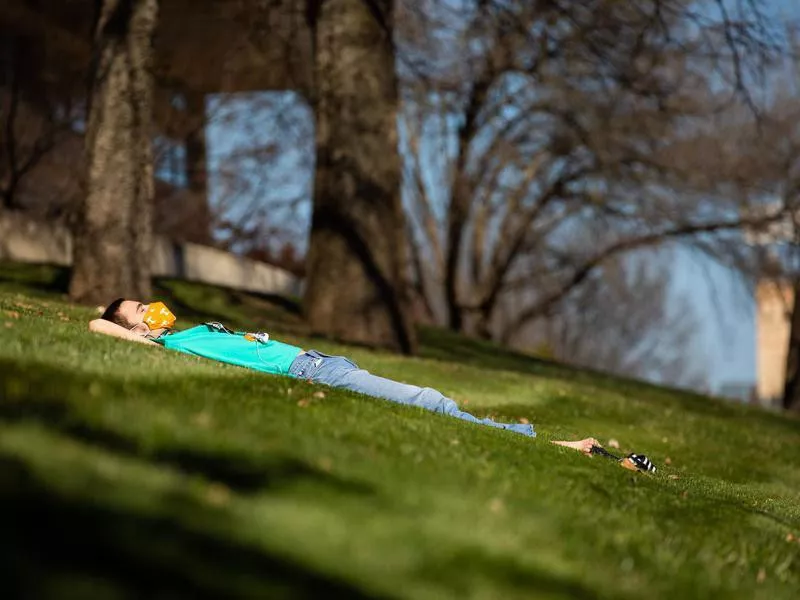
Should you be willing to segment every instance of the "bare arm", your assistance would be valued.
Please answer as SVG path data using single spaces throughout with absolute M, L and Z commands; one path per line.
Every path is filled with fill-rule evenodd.
M 140 343 L 155 345 L 159 345 L 141 335 L 132 332 L 110 321 L 103 319 L 93 319 L 89 324 L 90 331 L 123 339 Z

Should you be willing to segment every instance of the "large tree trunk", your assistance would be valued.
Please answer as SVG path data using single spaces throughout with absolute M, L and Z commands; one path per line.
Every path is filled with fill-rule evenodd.
M 793 292 L 793 308 L 791 313 L 790 332 L 787 356 L 786 371 L 786 376 L 783 400 L 783 407 L 788 410 L 800 411 L 800 303 L 798 299 L 800 295 L 800 277 L 794 281 Z
M 186 101 L 186 110 L 189 115 L 191 127 L 185 138 L 186 160 L 186 173 L 192 211 L 189 222 L 187 223 L 186 240 L 195 243 L 208 245 L 212 242 L 211 229 L 211 220 L 207 186 L 207 161 L 205 93 L 188 91 L 185 95 Z
M 415 348 L 415 336 L 411 325 L 404 220 L 400 196 L 400 167 L 397 132 L 398 97 L 392 40 L 392 0 L 326 0 L 309 5 L 315 39 L 317 158 L 313 217 L 309 251 L 305 311 L 312 331 L 345 340 L 390 347 L 410 354 Z
M 153 35 L 157 20 L 159 0 L 102 0 L 95 33 L 89 117 L 85 143 L 86 177 L 85 197 L 75 238 L 74 264 L 70 290 L 71 298 L 81 302 L 104 303 L 118 296 L 147 300 L 151 290 L 151 256 L 153 184 L 153 172 L 151 142 L 152 98 L 151 62 Z

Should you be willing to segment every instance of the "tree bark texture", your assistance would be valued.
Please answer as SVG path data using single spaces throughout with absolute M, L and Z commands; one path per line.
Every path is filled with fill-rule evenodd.
M 392 0 L 326 0 L 314 4 L 312 20 L 315 38 L 315 96 L 317 160 L 305 306 L 307 319 L 313 332 L 349 341 L 384 346 L 407 353 L 415 351 L 415 336 L 411 324 L 405 220 L 400 197 L 400 165 L 397 131 L 398 94 L 391 35 Z
M 81 302 L 104 303 L 118 296 L 147 300 L 151 291 L 151 268 L 153 181 L 153 167 L 151 143 L 152 93 L 151 63 L 154 31 L 156 26 L 159 0 L 101 0 L 98 4 L 98 16 L 94 37 L 89 114 L 85 145 L 85 194 L 75 238 L 73 274 L 70 285 L 70 297 Z
M 208 189 L 207 154 L 206 133 L 205 94 L 190 91 L 185 94 L 187 104 L 186 109 L 190 116 L 191 129 L 187 134 L 185 139 L 186 159 L 186 172 L 188 188 L 191 195 L 190 200 L 193 206 L 191 222 L 187 223 L 186 240 L 192 242 L 200 244 L 211 245 L 212 241 L 211 211 L 209 206 Z
M 783 402 L 783 407 L 788 410 L 800 412 L 800 304 L 797 300 L 800 293 L 800 278 L 796 278 L 793 287 L 793 305 L 790 322 L 790 334 L 787 354 L 786 375 Z

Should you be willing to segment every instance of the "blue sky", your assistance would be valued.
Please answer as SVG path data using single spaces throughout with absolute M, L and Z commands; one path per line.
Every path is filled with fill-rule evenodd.
M 707 365 L 710 390 L 717 393 L 724 383 L 755 384 L 755 312 L 751 292 L 732 271 L 689 250 L 674 250 L 674 293 L 688 299 L 697 319 L 696 345 L 686 350 L 697 354 L 697 361 Z

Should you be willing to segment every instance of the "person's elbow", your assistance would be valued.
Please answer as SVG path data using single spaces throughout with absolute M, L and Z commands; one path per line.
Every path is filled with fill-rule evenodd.
M 88 325 L 89 331 L 98 333 L 103 331 L 102 324 L 102 319 L 95 319 L 90 321 Z

